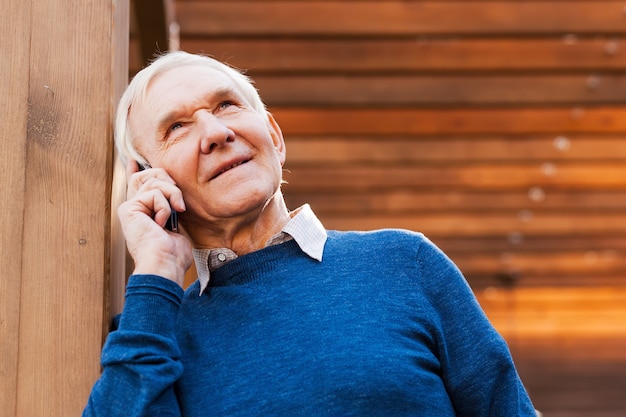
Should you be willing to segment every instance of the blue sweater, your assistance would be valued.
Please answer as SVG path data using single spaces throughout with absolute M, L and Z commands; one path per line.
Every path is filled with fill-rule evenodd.
M 212 273 L 210 287 L 200 296 L 197 282 L 184 293 L 175 283 L 156 276 L 131 276 L 127 290 L 127 299 L 118 330 L 110 333 L 102 353 L 103 374 L 93 389 L 84 416 L 424 416 L 535 416 L 535 411 L 518 376 L 506 344 L 489 323 L 460 272 L 442 252 L 420 234 L 395 229 L 367 233 L 330 231 L 322 263 L 307 257 L 293 240 L 242 256 Z

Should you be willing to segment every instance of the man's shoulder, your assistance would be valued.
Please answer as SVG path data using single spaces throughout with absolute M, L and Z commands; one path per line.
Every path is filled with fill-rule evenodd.
M 381 243 L 388 243 L 399 242 L 403 243 L 412 242 L 414 243 L 428 241 L 428 240 L 423 233 L 405 229 L 393 228 L 385 228 L 387 229 L 365 230 L 362 231 L 354 230 L 349 231 L 333 230 L 328 231 L 329 238 L 337 240 L 349 240 L 365 242 L 372 242 L 377 241 Z
M 415 255 L 423 245 L 432 246 L 432 242 L 422 233 L 404 229 L 394 229 L 390 228 L 365 231 L 342 231 L 332 230 L 328 232 L 328 240 L 331 247 L 348 249 L 352 252 L 362 252 L 366 253 L 372 251 L 379 253 L 393 253 L 398 255 L 405 254 L 406 256 Z

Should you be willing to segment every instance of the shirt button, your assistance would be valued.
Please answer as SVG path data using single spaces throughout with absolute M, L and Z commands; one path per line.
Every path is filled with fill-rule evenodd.
M 221 262 L 227 261 L 226 260 L 226 255 L 224 253 L 220 253 L 217 255 L 217 259 Z

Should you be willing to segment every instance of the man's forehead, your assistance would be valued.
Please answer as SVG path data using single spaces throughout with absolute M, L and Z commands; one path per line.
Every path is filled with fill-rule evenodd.
M 160 128 L 188 106 L 192 107 L 202 101 L 219 101 L 228 98 L 232 99 L 237 98 L 244 100 L 243 96 L 233 80 L 223 72 L 209 66 L 195 65 L 188 65 L 169 69 L 155 76 L 147 85 L 144 95 L 131 106 L 128 119 L 131 129 L 139 133 L 135 128 L 139 124 L 148 123 L 156 129 Z
M 149 96 L 153 90 L 163 88 L 181 88 L 188 87 L 195 90 L 198 87 L 211 90 L 220 91 L 230 89 L 237 93 L 237 88 L 232 79 L 223 72 L 212 67 L 199 65 L 188 65 L 184 66 L 172 68 L 155 76 L 148 84 L 146 90 L 146 96 Z M 158 94 L 163 94 L 160 90 Z
M 228 98 L 247 101 L 233 80 L 224 73 L 214 68 L 196 65 L 174 68 L 169 70 L 152 79 L 148 85 L 143 99 L 137 103 L 135 110 L 141 113 L 149 112 L 148 117 L 161 119 L 176 110 L 181 110 L 186 106 L 192 106 L 210 101 L 217 101 Z

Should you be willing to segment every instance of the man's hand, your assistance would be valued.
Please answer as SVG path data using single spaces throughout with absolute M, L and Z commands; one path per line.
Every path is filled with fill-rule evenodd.
M 134 274 L 151 274 L 158 275 L 176 282 L 182 286 L 186 270 L 191 266 L 192 258 L 191 246 L 189 240 L 181 234 L 170 232 L 163 228 L 170 215 L 172 209 L 181 212 L 186 210 L 181 191 L 165 170 L 158 168 L 151 168 L 140 172 L 136 161 L 131 161 L 127 164 L 126 171 L 128 184 L 127 199 L 118 209 L 118 213 L 129 252 L 135 263 Z

